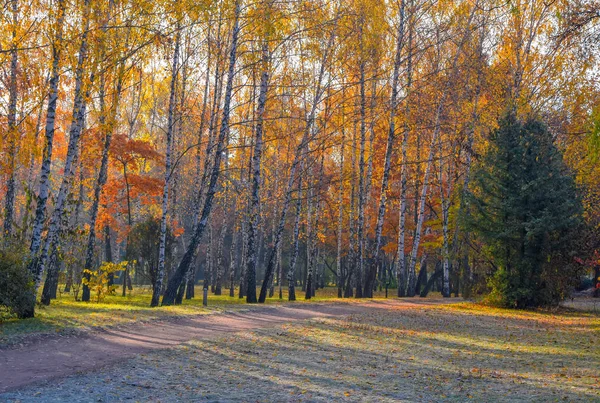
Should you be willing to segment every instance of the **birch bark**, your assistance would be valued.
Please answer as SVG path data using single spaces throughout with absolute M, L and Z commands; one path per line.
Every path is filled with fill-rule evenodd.
M 375 234 L 375 242 L 370 270 L 366 277 L 365 288 L 365 297 L 373 298 L 373 289 L 379 263 L 379 250 L 381 246 L 381 239 L 387 199 L 387 194 L 391 164 L 391 160 L 395 137 L 395 123 L 398 95 L 399 76 L 401 60 L 401 53 L 403 45 L 404 31 L 404 1 L 402 0 L 400 8 L 400 22 L 397 34 L 397 39 L 392 80 L 392 90 L 390 104 L 390 110 L 389 127 L 384 164 L 384 170 L 381 184 L 380 197 Z
M 69 140 L 63 176 L 46 236 L 40 252 L 41 235 L 35 251 L 31 250 L 33 256 L 29 264 L 29 269 L 33 276 L 35 287 L 34 298 L 40 285 L 48 254 L 54 242 L 60 226 L 60 221 L 71 186 L 71 182 L 74 172 L 73 165 L 79 149 L 79 141 L 83 128 L 90 85 L 93 80 L 93 72 L 90 78 L 90 83 L 84 82 L 85 64 L 88 57 L 88 45 L 87 40 L 90 28 L 90 0 L 84 0 L 84 25 L 75 74 L 75 86 L 73 110 L 69 135 Z M 27 313 L 27 317 L 33 317 L 35 298 L 31 299 L 32 304 Z
M 177 96 L 176 91 L 179 66 L 179 52 L 181 37 L 181 32 L 179 24 L 178 24 L 172 63 L 168 117 L 166 137 L 165 172 L 165 176 L 162 199 L 162 209 L 160 233 L 159 252 L 157 275 L 156 281 L 154 285 L 150 307 L 154 307 L 158 306 L 165 272 L 165 255 L 167 228 L 167 221 L 169 201 L 169 185 L 171 174 L 171 156 L 173 144 L 173 136 L 176 99 Z
M 220 172 L 220 164 L 224 149 L 225 141 L 229 131 L 229 125 L 231 101 L 233 86 L 233 81 L 235 74 L 235 67 L 237 56 L 237 49 L 239 33 L 239 20 L 241 9 L 240 0 L 236 0 L 235 13 L 230 52 L 229 57 L 228 73 L 222 119 L 216 146 L 215 160 L 212 168 L 206 196 L 203 205 L 201 217 L 180 263 L 175 271 L 170 278 L 162 300 L 162 305 L 172 305 L 175 301 L 177 290 L 189 269 L 201 238 L 207 224 L 216 190 Z
M 57 16 L 55 28 L 55 35 L 52 44 L 52 70 L 49 82 L 49 90 L 47 110 L 45 126 L 45 138 L 43 152 L 42 162 L 40 170 L 39 191 L 37 198 L 37 203 L 35 217 L 33 225 L 29 256 L 29 263 L 28 268 L 34 278 L 38 281 L 37 277 L 39 253 L 42 243 L 42 232 L 46 215 L 46 206 L 50 190 L 50 175 L 52 159 L 53 143 L 56 121 L 56 114 L 60 76 L 60 63 L 63 43 L 63 25 L 66 12 L 66 0 L 58 0 L 57 7 Z M 35 296 L 34 294 L 30 310 L 27 314 L 27 317 L 32 317 L 34 313 Z
M 12 41 L 10 53 L 9 100 L 8 106 L 7 121 L 9 139 L 8 166 L 8 179 L 6 184 L 6 188 L 4 221 L 3 225 L 4 235 L 7 240 L 13 236 L 14 207 L 16 187 L 15 186 L 15 159 L 17 135 L 17 126 L 16 119 L 18 91 L 17 80 L 18 56 L 17 48 L 18 0 L 11 0 L 12 26 Z

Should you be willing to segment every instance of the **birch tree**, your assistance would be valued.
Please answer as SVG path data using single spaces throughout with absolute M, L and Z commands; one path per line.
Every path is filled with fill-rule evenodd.
M 198 225 L 194 228 L 194 233 L 182 258 L 177 268 L 170 278 L 162 300 L 162 305 L 172 305 L 175 301 L 176 294 L 179 287 L 192 262 L 202 235 L 208 223 L 208 219 L 212 208 L 212 204 L 216 190 L 220 172 L 220 165 L 227 135 L 228 135 L 230 114 L 231 100 L 233 88 L 233 81 L 235 74 L 235 67 L 237 56 L 237 47 L 240 28 L 239 22 L 241 7 L 241 1 L 237 0 L 235 4 L 234 21 L 229 56 L 229 63 L 222 118 L 219 134 L 216 144 L 216 152 L 214 161 L 211 172 L 207 191 Z
M 397 39 L 393 70 L 390 107 L 389 129 L 387 138 L 383 177 L 381 183 L 380 197 L 375 234 L 375 242 L 370 270 L 366 276 L 365 289 L 365 297 L 373 297 L 373 289 L 379 262 L 379 250 L 381 246 L 381 238 L 386 207 L 388 185 L 391 166 L 392 152 L 394 147 L 395 133 L 395 121 L 398 98 L 398 89 L 400 72 L 401 56 L 401 52 L 403 47 L 405 3 L 404 0 L 400 4 L 399 16 L 400 20 L 397 35 Z
M 166 137 L 165 172 L 165 179 L 163 191 L 162 202 L 161 228 L 160 233 L 159 256 L 157 278 L 152 295 L 151 306 L 154 307 L 158 306 L 162 288 L 162 284 L 165 273 L 165 253 L 169 199 L 169 183 L 172 173 L 172 157 L 173 137 L 175 114 L 175 110 L 177 101 L 176 96 L 177 86 L 176 86 L 179 68 L 179 53 L 181 37 L 181 31 L 178 23 L 172 62 L 171 78 Z

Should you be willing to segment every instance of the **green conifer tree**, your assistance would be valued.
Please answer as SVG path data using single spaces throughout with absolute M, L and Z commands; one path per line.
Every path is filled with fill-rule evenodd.
M 490 281 L 493 299 L 503 306 L 519 308 L 555 304 L 565 297 L 570 286 L 577 277 L 577 267 L 573 260 L 577 245 L 577 238 L 581 224 L 582 209 L 573 177 L 563 162 L 562 154 L 554 144 L 552 136 L 545 125 L 537 119 L 531 119 L 525 122 L 520 121 L 512 111 L 500 119 L 498 128 L 490 135 L 490 146 L 475 172 L 472 190 L 468 198 L 469 208 L 467 224 L 484 244 L 484 248 L 494 266 L 494 273 Z

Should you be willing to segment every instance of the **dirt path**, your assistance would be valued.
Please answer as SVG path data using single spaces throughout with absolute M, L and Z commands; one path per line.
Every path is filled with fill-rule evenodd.
M 205 315 L 132 325 L 118 329 L 94 331 L 82 335 L 68 336 L 59 336 L 35 340 L 25 345 L 0 351 L 0 393 L 20 388 L 34 383 L 67 376 L 73 373 L 94 370 L 135 355 L 155 350 L 168 348 L 193 339 L 205 340 L 236 332 L 271 327 L 283 323 L 319 317 L 335 317 L 381 309 L 389 309 L 397 305 L 428 305 L 452 302 L 452 300 L 390 300 L 343 304 L 311 304 L 283 305 L 232 310 L 223 314 Z

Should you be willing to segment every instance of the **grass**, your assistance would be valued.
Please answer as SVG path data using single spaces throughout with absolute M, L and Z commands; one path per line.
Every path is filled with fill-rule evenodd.
M 319 319 L 282 325 L 278 327 L 234 334 L 210 341 L 191 341 L 175 348 L 146 354 L 100 371 L 53 382 L 42 388 L 32 388 L 7 397 L 23 401 L 35 400 L 35 393 L 48 399 L 67 400 L 84 396 L 92 401 L 120 399 L 134 399 L 140 401 L 180 401 L 327 402 L 333 401 L 350 402 L 374 401 L 381 402 L 415 401 L 436 402 L 493 401 L 513 402 L 600 402 L 600 316 L 590 313 L 562 310 L 555 312 L 504 310 L 471 303 L 459 303 L 448 305 L 409 305 L 375 304 L 369 313 L 352 315 L 343 319 Z
M 202 306 L 202 287 L 196 286 L 195 291 L 196 298 L 189 300 L 184 300 L 182 305 L 150 308 L 151 291 L 150 287 L 136 287 L 123 298 L 120 293 L 121 289 L 117 290 L 117 295 L 109 295 L 100 303 L 94 302 L 94 294 L 91 302 L 75 301 L 73 294 L 62 294 L 48 306 L 37 305 L 35 318 L 23 320 L 19 320 L 15 318 L 0 320 L 0 346 L 18 343 L 23 338 L 44 334 L 82 330 L 93 328 L 118 326 L 136 322 L 163 319 L 169 317 L 208 314 L 241 306 L 248 307 L 245 303 L 245 299 L 239 299 L 237 289 L 234 297 L 229 297 L 229 289 L 223 289 L 223 295 L 217 296 L 209 292 L 208 307 Z M 358 300 L 348 299 L 341 300 L 337 298 L 337 288 L 327 288 L 318 290 L 315 297 L 307 302 L 304 298 L 304 294 L 299 287 L 296 293 L 298 299 L 296 303 L 335 301 L 349 303 Z M 283 300 L 279 299 L 278 289 L 276 289 L 274 297 L 267 299 L 266 304 L 278 304 L 287 301 L 288 295 L 287 288 L 283 288 Z M 385 297 L 385 292 L 377 292 L 374 298 L 381 298 Z M 390 290 L 389 296 L 394 296 L 395 290 Z

